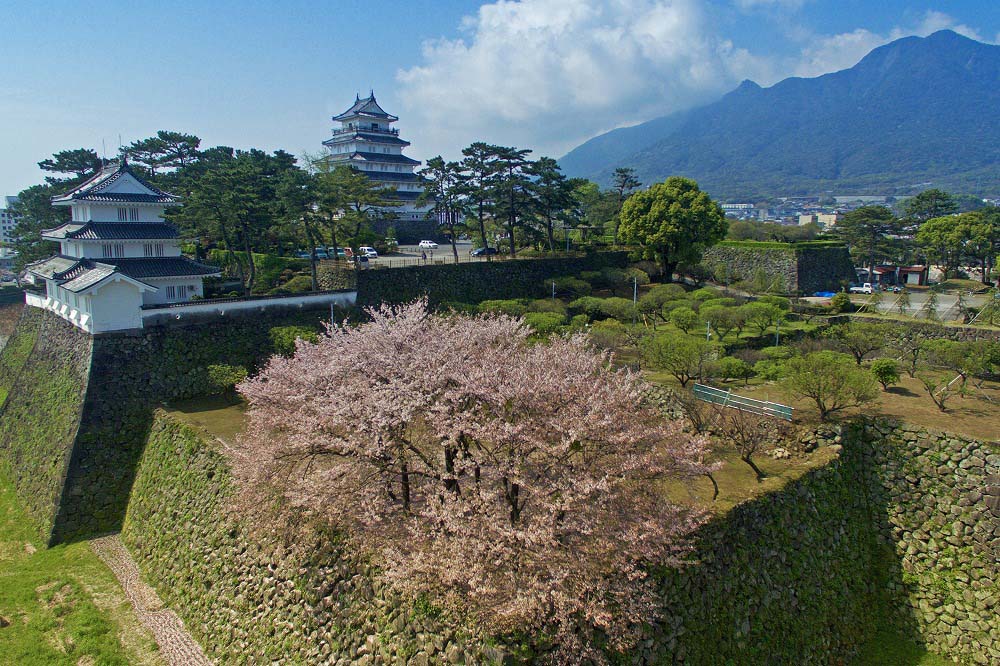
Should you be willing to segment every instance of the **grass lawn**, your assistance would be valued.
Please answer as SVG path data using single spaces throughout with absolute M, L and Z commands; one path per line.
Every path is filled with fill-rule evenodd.
M 952 397 L 946 404 L 948 412 L 941 412 L 927 394 L 921 382 L 904 374 L 898 384 L 887 391 L 880 390 L 877 400 L 871 406 L 847 409 L 832 416 L 836 418 L 860 414 L 882 414 L 934 429 L 958 433 L 985 440 L 1000 440 L 1000 384 L 985 381 L 982 389 L 974 389 L 970 381 L 968 395 Z M 718 384 L 722 388 L 732 388 L 734 393 L 754 398 L 787 404 L 795 407 L 796 423 L 818 423 L 818 413 L 814 404 L 807 400 L 791 398 L 773 383 L 757 385 L 745 388 L 734 382 L 728 385 Z
M 42 547 L 9 482 L 0 476 L 0 663 L 22 666 L 74 666 L 155 665 L 164 663 L 150 634 L 138 621 L 114 576 L 84 542 L 47 549 Z
M 196 428 L 228 443 L 234 441 L 245 430 L 245 404 L 237 398 L 229 396 L 207 396 L 200 398 L 178 401 L 171 404 L 168 411 Z

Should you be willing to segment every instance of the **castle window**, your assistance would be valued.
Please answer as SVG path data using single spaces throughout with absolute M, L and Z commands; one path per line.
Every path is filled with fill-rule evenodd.
M 127 221 L 127 217 L 128 209 L 124 208 L 117 208 L 117 216 L 119 221 Z
M 155 256 L 160 257 L 164 256 L 164 243 L 146 243 L 144 246 L 144 256 L 151 257 Z
M 174 285 L 167 285 L 166 288 L 166 297 L 169 299 L 175 299 L 177 295 L 176 293 L 177 289 Z

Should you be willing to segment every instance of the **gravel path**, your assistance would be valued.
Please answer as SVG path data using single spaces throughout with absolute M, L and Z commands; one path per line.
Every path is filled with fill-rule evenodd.
M 212 662 L 205 656 L 201 648 L 188 632 L 179 617 L 170 609 L 166 608 L 154 590 L 141 579 L 137 566 L 117 535 L 94 539 L 89 542 L 92 550 L 115 574 L 140 621 L 152 632 L 162 654 L 168 664 L 175 666 L 211 666 Z

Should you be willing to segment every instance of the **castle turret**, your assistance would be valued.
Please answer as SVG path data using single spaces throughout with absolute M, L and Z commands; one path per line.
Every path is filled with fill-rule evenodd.
M 396 189 L 391 198 L 399 202 L 400 206 L 393 210 L 394 216 L 401 221 L 423 220 L 429 208 L 416 206 L 416 201 L 423 189 L 414 170 L 421 163 L 402 154 L 404 148 L 411 144 L 399 137 L 399 131 L 391 126 L 399 119 L 380 108 L 373 92 L 365 99 L 356 96 L 356 102 L 346 111 L 331 118 L 335 122 L 339 122 L 340 126 L 333 129 L 333 137 L 323 142 L 329 153 L 329 160 L 333 165 L 346 164 L 363 173 L 375 182 Z
M 122 158 L 72 190 L 52 199 L 52 205 L 70 207 L 72 221 L 41 232 L 42 239 L 59 243 L 60 254 L 26 266 L 30 278 L 45 283 L 46 297 L 43 305 L 90 333 L 142 327 L 141 309 L 143 305 L 183 302 L 203 295 L 203 277 L 219 275 L 219 269 L 196 262 L 181 255 L 177 229 L 162 218 L 167 207 L 179 205 L 177 198 L 152 186 L 132 171 L 126 159 Z

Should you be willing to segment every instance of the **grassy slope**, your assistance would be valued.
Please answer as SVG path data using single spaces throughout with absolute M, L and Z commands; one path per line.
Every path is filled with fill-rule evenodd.
M 97 664 L 104 665 L 150 665 L 163 663 L 150 634 L 141 626 L 113 575 L 84 542 L 43 550 L 31 522 L 18 502 L 12 486 L 6 479 L 0 478 L 0 618 L 0 664 L 34 666 Z

